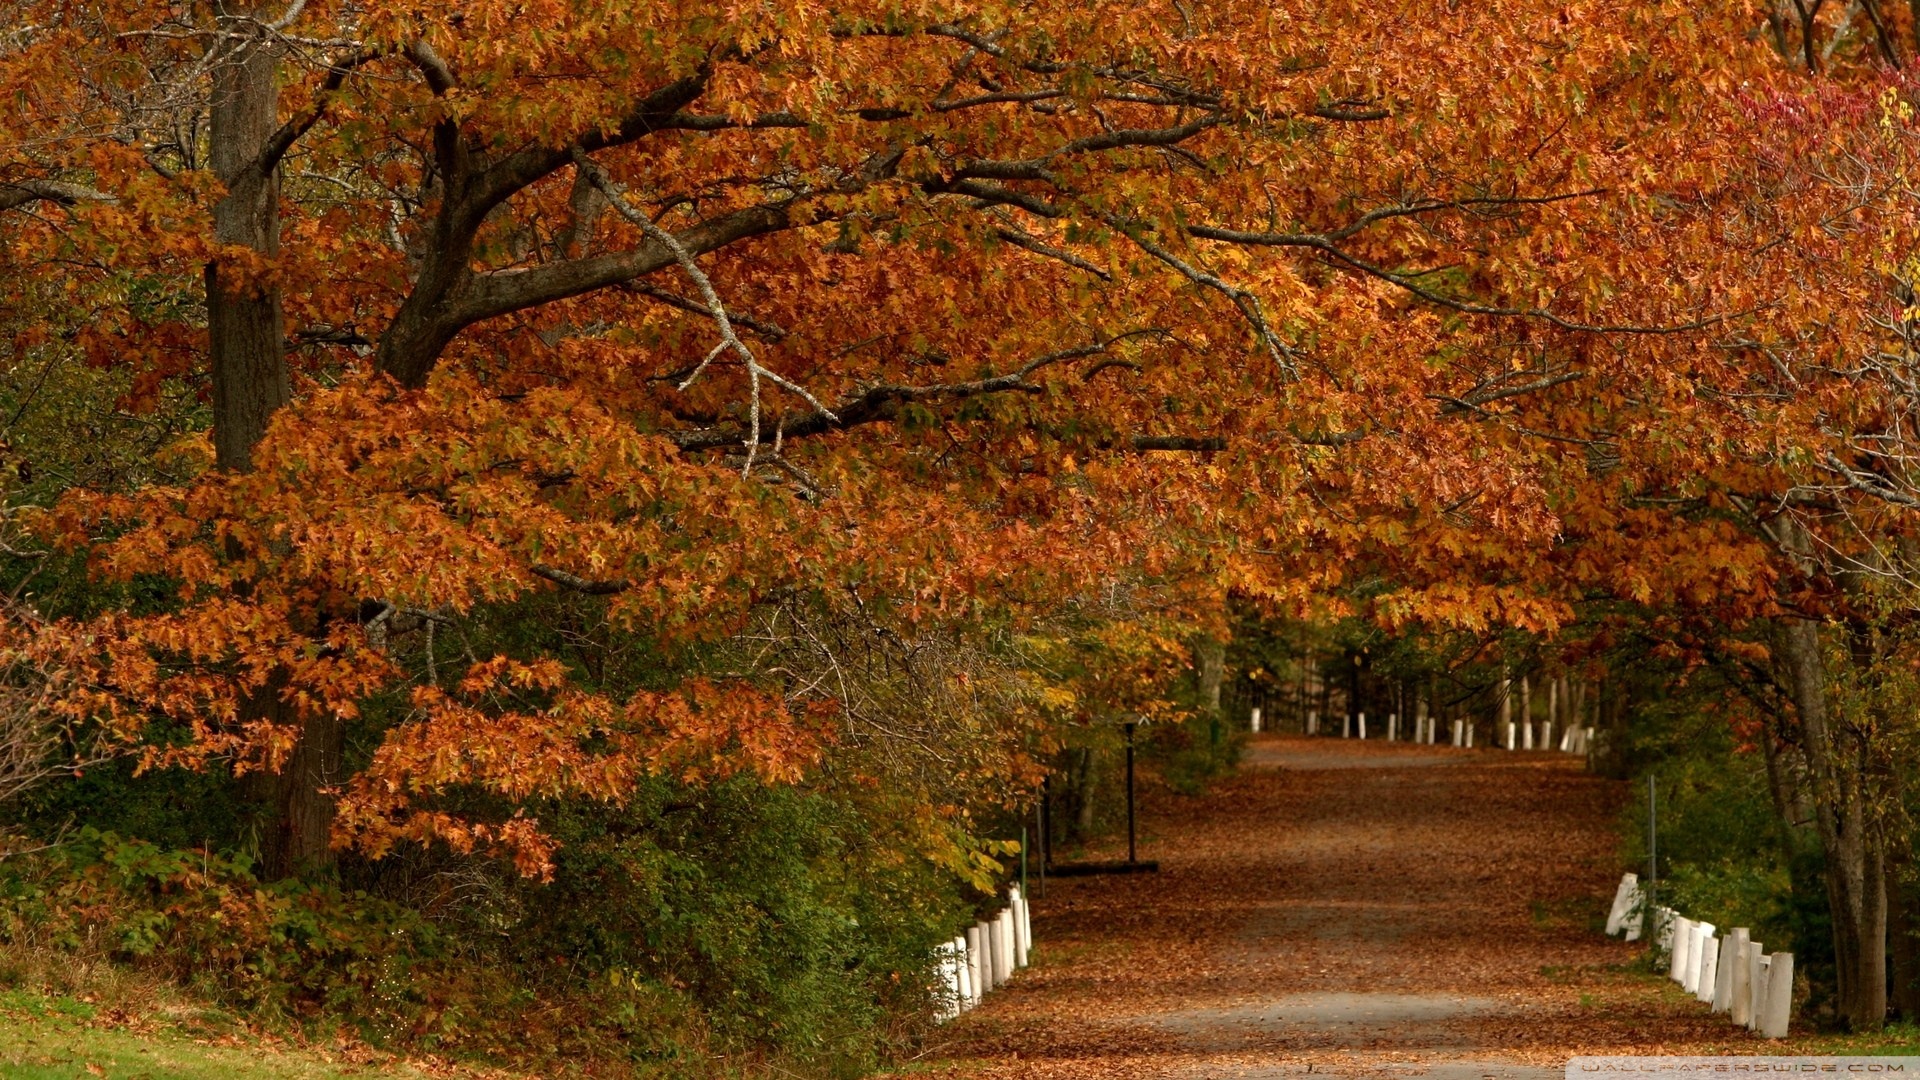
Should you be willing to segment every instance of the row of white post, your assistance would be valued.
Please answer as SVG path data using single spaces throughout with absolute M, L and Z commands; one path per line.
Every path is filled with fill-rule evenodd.
M 940 952 L 939 967 L 945 990 L 939 1012 L 940 1020 L 949 1020 L 980 1003 L 985 993 L 1002 985 L 1019 969 L 1027 966 L 1031 947 L 1031 922 L 1029 905 L 1018 886 L 1009 889 L 1007 905 L 992 918 L 980 921 L 947 943 Z
M 1504 745 L 1507 750 L 1521 750 L 1548 749 L 1554 746 L 1552 720 L 1537 723 L 1527 722 L 1507 722 L 1504 729 Z M 1562 753 L 1587 754 L 1595 736 L 1595 727 L 1569 726 L 1561 731 L 1557 749 Z
M 1736 928 L 1719 938 L 1712 923 L 1691 920 L 1664 906 L 1648 910 L 1635 873 L 1622 876 L 1605 929 L 1609 935 L 1625 932 L 1625 941 L 1640 938 L 1643 924 L 1653 930 L 1657 946 L 1668 954 L 1669 977 L 1717 1012 L 1728 1013 L 1732 1022 L 1768 1038 L 1784 1038 L 1788 1032 L 1792 1007 L 1794 956 L 1788 952 L 1766 954 L 1761 943 L 1750 940 L 1749 928 Z
M 1424 707 L 1415 718 L 1411 733 L 1413 743 L 1437 744 L 1438 719 L 1425 714 Z M 1351 718 L 1341 717 L 1341 737 L 1357 737 L 1364 740 L 1369 738 L 1370 730 L 1367 713 L 1361 712 Z M 1473 747 L 1475 725 L 1457 719 L 1452 721 L 1451 745 L 1458 747 Z M 1385 728 L 1385 738 L 1389 741 L 1400 741 L 1401 730 L 1398 713 L 1389 713 Z M 1306 735 L 1319 734 L 1320 716 L 1316 710 L 1309 710 L 1306 723 Z M 1259 732 L 1261 723 L 1260 710 L 1255 708 L 1251 718 L 1252 731 Z

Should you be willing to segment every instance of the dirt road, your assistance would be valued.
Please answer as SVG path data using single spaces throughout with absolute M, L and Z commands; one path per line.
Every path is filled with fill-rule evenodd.
M 1253 744 L 1243 771 L 1197 799 L 1148 787 L 1142 800 L 1143 857 L 1160 860 L 1158 875 L 1054 879 L 1034 901 L 1036 964 L 947 1030 L 928 1056 L 937 1074 L 1001 1077 L 1231 1078 L 1424 1076 L 1436 1080 L 1542 1080 L 1563 1075 L 1566 1058 L 1574 1053 L 1757 1052 L 1759 1043 L 1666 985 L 1630 969 L 1638 949 L 1599 933 L 1617 877 L 1613 823 L 1623 786 L 1588 776 L 1572 756 L 1270 736 Z

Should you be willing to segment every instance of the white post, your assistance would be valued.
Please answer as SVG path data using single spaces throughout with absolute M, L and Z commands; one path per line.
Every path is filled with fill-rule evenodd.
M 1697 994 L 1699 988 L 1703 957 L 1710 943 L 1714 938 L 1715 928 L 1711 923 L 1700 922 L 1695 924 L 1690 940 L 1690 946 L 1684 973 L 1683 987 L 1687 992 Z
M 1767 981 L 1767 992 L 1760 1034 L 1769 1039 L 1785 1038 L 1788 1034 L 1793 990 L 1794 954 L 1786 952 L 1772 954 Z
M 972 991 L 972 1000 L 977 1004 L 989 988 L 989 962 L 987 958 L 984 925 L 977 923 L 965 931 L 966 955 Z
M 1725 942 L 1711 934 L 1704 937 L 1696 980 L 1696 997 L 1704 1003 L 1712 1004 L 1714 1000 L 1718 981 L 1718 961 Z
M 1659 949 L 1671 951 L 1673 946 L 1677 927 L 1677 915 L 1672 909 L 1662 906 L 1655 909 L 1655 933 L 1656 944 Z
M 1466 725 L 1465 732 L 1465 746 L 1469 748 L 1474 747 L 1474 737 L 1477 724 L 1470 722 Z
M 1553 745 L 1552 737 L 1553 731 L 1553 720 L 1542 721 L 1539 748 L 1543 750 L 1550 750 Z
M 1752 999 L 1748 1025 L 1749 1029 L 1757 1033 L 1761 1031 L 1769 986 L 1770 962 L 1771 958 L 1756 946 L 1754 958 L 1755 962 L 1751 993 Z
M 963 1013 L 971 1009 L 977 995 L 973 994 L 973 966 L 966 962 L 966 934 L 961 934 L 946 944 L 954 962 L 954 979 L 960 988 L 960 1006 L 956 1011 Z
M 1358 738 L 1364 741 L 1367 737 L 1367 727 L 1366 714 L 1360 711 L 1357 715 L 1357 722 Z
M 1451 732 L 1452 736 L 1451 745 L 1458 747 L 1462 745 L 1463 737 L 1463 728 L 1464 724 L 1462 720 L 1455 719 L 1452 724 Z
M 1736 931 L 1739 936 L 1730 986 L 1729 1010 L 1730 1020 L 1737 1025 L 1746 1026 L 1750 1022 L 1754 966 L 1753 957 L 1757 943 L 1750 940 L 1750 934 L 1743 931 Z
M 1317 710 L 1309 710 L 1306 723 L 1306 735 L 1317 735 L 1319 726 L 1319 716 Z
M 989 989 L 998 989 L 1005 981 L 1009 973 L 1002 967 L 1004 926 L 1002 920 L 996 917 L 983 922 L 983 939 L 986 949 L 986 965 L 988 972 L 987 985 Z
M 1717 967 L 1712 1006 L 1713 1012 L 1730 1012 L 1731 1008 L 1733 982 L 1736 969 L 1740 966 L 1740 949 L 1749 935 L 1749 928 L 1734 928 L 1723 939 Z
M 1532 751 L 1535 747 L 1535 737 L 1534 722 L 1529 718 L 1522 723 L 1522 749 Z
M 1262 709 L 1258 706 L 1254 706 L 1251 711 L 1250 722 L 1251 732 L 1257 734 L 1261 732 L 1262 720 Z
M 941 992 L 935 1015 L 937 1021 L 944 1022 L 957 1016 L 961 1009 L 961 990 L 957 967 L 954 962 L 952 944 L 949 940 L 936 950 L 936 967 L 941 983 Z
M 1389 714 L 1388 741 L 1398 741 L 1399 737 L 1398 732 L 1398 714 L 1395 712 Z
M 1684 976 L 1686 961 L 1691 945 L 1692 921 L 1676 914 L 1673 919 L 1674 928 L 1671 940 L 1669 978 L 1676 982 L 1684 982 Z
M 1017 885 L 1009 889 L 1009 906 L 1014 915 L 1015 968 L 1023 968 L 1027 966 L 1030 946 L 1030 926 L 1026 918 L 1026 899 Z
M 1505 748 L 1511 751 L 1516 750 L 1516 725 L 1512 722 L 1507 722 L 1503 724 L 1503 741 Z
M 972 989 L 966 962 L 964 936 L 958 936 L 945 944 L 946 966 L 954 994 L 954 1000 L 950 1016 L 957 1016 L 972 1005 Z
M 1637 873 L 1625 873 L 1617 887 L 1605 927 L 1605 932 L 1609 937 L 1620 933 L 1624 926 L 1633 901 L 1637 894 Z
M 1031 914 L 1031 902 L 1023 893 L 1020 902 L 1020 909 L 1019 916 L 1022 928 L 1023 952 L 1021 962 L 1024 967 L 1029 962 L 1033 941 Z
M 1020 962 L 1020 943 L 1016 938 L 1018 931 L 1014 926 L 1014 909 L 1010 907 L 1002 907 L 999 918 L 994 920 L 1000 927 L 1000 983 L 1012 978 Z
M 1767 948 L 1747 937 L 1747 971 L 1745 975 L 1745 992 L 1734 998 L 1734 1021 L 1751 1031 L 1757 1025 L 1757 1018 L 1761 1013 L 1757 1007 L 1761 1001 L 1761 956 Z

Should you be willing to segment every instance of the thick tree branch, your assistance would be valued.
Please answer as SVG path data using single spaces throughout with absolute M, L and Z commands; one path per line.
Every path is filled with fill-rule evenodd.
M 706 313 L 714 322 L 721 341 L 680 385 L 682 391 L 695 380 L 709 363 L 723 352 L 731 352 L 740 357 L 748 372 L 750 388 L 750 429 L 743 472 L 750 475 L 761 436 L 761 378 L 766 379 L 798 395 L 831 420 L 834 415 L 808 391 L 765 367 L 734 331 L 729 314 L 710 279 L 699 267 L 692 254 L 674 237 L 629 203 L 623 189 L 612 181 L 605 171 L 583 152 L 574 151 L 575 164 L 607 198 L 614 209 L 656 243 L 666 248 L 685 275 L 693 282 L 701 297 Z
M 588 579 L 546 564 L 536 563 L 529 567 L 530 573 L 572 590 L 592 595 L 610 595 L 620 593 L 632 587 L 632 583 L 625 579 Z
M 1491 385 L 1484 385 L 1465 394 L 1456 396 L 1440 395 L 1427 395 L 1431 399 L 1441 402 L 1440 416 L 1448 416 L 1480 411 L 1480 407 L 1495 401 L 1537 392 L 1585 378 L 1585 373 L 1580 371 L 1566 371 L 1520 385 L 1502 386 L 1497 382 Z
M 1298 375 L 1291 348 L 1281 341 L 1268 324 L 1257 296 L 1189 263 L 1148 238 L 1143 228 L 1136 223 L 1125 221 L 1112 215 L 1101 215 L 1102 220 L 1126 236 L 1143 251 L 1176 270 L 1193 283 L 1218 292 L 1229 299 L 1254 331 L 1256 338 L 1282 373 L 1290 377 Z
M 326 77 L 315 91 L 309 107 L 286 122 L 272 135 L 251 168 L 263 175 L 275 169 L 301 137 L 323 118 L 350 73 L 359 67 L 388 54 L 386 49 L 364 47 L 352 51 L 329 62 Z
M 463 325 L 619 284 L 675 265 L 674 253 L 665 245 L 651 239 L 630 250 L 558 262 L 527 269 L 479 276 L 455 298 L 449 316 Z M 703 254 L 751 236 L 778 231 L 792 226 L 792 200 L 747 207 L 673 234 L 677 242 L 691 254 Z
M 1134 435 L 1128 442 L 1132 450 L 1143 452 L 1155 451 L 1204 452 L 1221 451 L 1227 448 L 1228 442 L 1225 436 Z
M 86 201 L 113 205 L 118 203 L 118 197 L 87 186 L 59 181 L 42 179 L 0 182 L 0 211 L 10 210 L 36 202 L 47 201 L 69 207 Z
M 1908 508 L 1920 508 L 1920 499 L 1894 486 L 1890 481 L 1876 473 L 1852 468 L 1831 451 L 1824 456 L 1823 465 L 1846 482 L 1848 486 L 1890 504 Z
M 1106 270 L 1070 252 L 1051 246 L 1024 232 L 1012 227 L 997 229 L 995 235 L 1002 240 L 1029 251 L 1060 262 L 1093 275 L 1104 281 L 1112 282 L 1112 275 Z
M 1163 336 L 1167 331 L 1156 327 L 1131 331 L 1096 342 L 1043 355 L 1010 372 L 973 381 L 922 385 L 878 384 L 838 402 L 831 410 L 819 409 L 800 417 L 782 420 L 777 426 L 780 439 L 789 440 L 895 419 L 900 405 L 918 401 L 959 400 L 1007 392 L 1041 393 L 1045 387 L 1028 379 L 1046 367 L 1103 354 L 1119 343 L 1139 337 Z M 738 432 L 720 429 L 698 429 L 668 435 L 682 450 L 697 451 L 737 445 L 742 441 Z M 762 440 L 771 442 L 763 431 Z
M 1243 245 L 1296 247 L 1320 252 L 1334 262 L 1393 285 L 1426 302 L 1461 313 L 1486 316 L 1535 319 L 1566 331 L 1607 334 L 1664 335 L 1691 332 L 1727 321 L 1742 313 L 1719 314 L 1679 324 L 1656 325 L 1588 323 L 1566 318 L 1549 309 L 1499 305 L 1458 299 L 1438 292 L 1418 281 L 1418 275 L 1401 273 L 1370 262 L 1341 248 L 1330 235 L 1307 233 L 1253 233 L 1208 226 L 1189 226 L 1186 231 L 1196 238 Z
M 467 213 L 482 217 L 514 194 L 572 163 L 575 152 L 593 153 L 600 150 L 632 143 L 654 132 L 694 123 L 696 119 L 681 112 L 707 90 L 714 68 L 708 63 L 686 76 L 658 88 L 635 101 L 629 111 L 611 126 L 593 129 L 566 145 L 533 144 L 505 156 L 474 178 L 467 192 L 471 204 Z

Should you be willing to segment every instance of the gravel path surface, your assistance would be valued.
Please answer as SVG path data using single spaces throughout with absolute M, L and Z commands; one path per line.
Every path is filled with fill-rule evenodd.
M 1425 1077 L 1431 1080 L 1542 1080 L 1563 1076 L 1566 1057 L 1577 1053 L 1766 1052 L 1766 1045 L 1632 966 L 1640 951 L 1599 932 L 1617 879 L 1613 823 L 1625 786 L 1587 775 L 1570 755 L 1270 736 L 1253 742 L 1241 772 L 1196 799 L 1145 784 L 1141 806 L 1142 857 L 1160 860 L 1160 874 L 1051 880 L 1034 900 L 1036 964 L 945 1031 L 915 1075 L 1156 1078 Z

